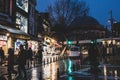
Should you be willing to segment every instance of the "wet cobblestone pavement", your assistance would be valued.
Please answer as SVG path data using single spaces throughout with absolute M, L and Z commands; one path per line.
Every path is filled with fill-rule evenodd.
M 60 60 L 60 61 L 58 60 L 50 63 L 49 61 L 49 63 L 45 62 L 47 64 L 43 65 L 45 64 L 39 65 L 41 64 L 35 64 L 31 65 L 31 67 L 26 69 L 27 71 L 27 80 L 120 80 L 120 65 L 116 64 L 112 64 L 106 63 L 108 64 L 104 63 L 103 65 L 103 63 L 99 65 L 99 69 L 102 71 L 99 72 L 94 74 L 90 72 L 89 71 L 89 67 L 91 66 L 87 65 L 79 65 L 79 69 L 74 70 L 74 71 L 71 69 L 73 64 L 70 62 L 72 62 L 76 63 L 75 62 L 67 59 L 65 60 Z M 0 80 L 4 80 L 8 80 L 7 75 L 8 77 L 7 70 L 7 66 L 3 66 L 5 65 L 1 66 L 0 67 L 0 74 L 1 72 L 0 76 L 1 76 Z M 12 80 L 24 80 L 26 79 L 17 78 L 15 79 L 15 74 L 12 74 L 12 78 L 13 78 Z M 58 67 L 60 70 L 59 76 L 58 73 L 58 69 L 57 71 Z M 15 70 L 17 70 L 17 64 L 15 67 Z M 66 72 L 68 71 L 66 70 L 71 71 L 70 73 Z M 5 79 L 2 78 L 2 76 L 5 78 Z
M 88 68 L 81 70 L 73 72 L 69 75 L 65 75 L 61 76 L 60 80 L 120 80 L 120 66 L 115 66 L 109 65 L 103 64 L 105 65 L 100 65 L 99 67 L 101 71 L 102 72 L 98 72 L 98 74 L 96 73 L 94 74 L 89 72 L 89 68 Z

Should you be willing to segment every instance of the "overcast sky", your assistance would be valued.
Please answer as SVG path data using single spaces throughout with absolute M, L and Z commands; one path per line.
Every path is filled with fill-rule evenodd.
M 90 8 L 90 11 L 89 16 L 91 16 L 98 20 L 100 24 L 104 25 L 105 26 L 109 25 L 108 24 L 108 22 L 107 22 L 110 17 L 110 14 L 109 13 L 111 9 L 113 13 L 113 18 L 114 18 L 118 21 L 120 22 L 120 0 L 82 0 L 85 1 Z M 37 0 L 37 7 L 36 7 L 39 12 L 45 12 L 48 5 L 52 3 L 54 3 L 55 0 Z

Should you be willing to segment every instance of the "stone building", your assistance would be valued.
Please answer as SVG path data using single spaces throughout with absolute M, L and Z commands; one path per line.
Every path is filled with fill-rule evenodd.
M 77 41 L 84 40 L 99 39 L 104 38 L 108 36 L 106 32 L 107 30 L 108 29 L 104 28 L 104 26 L 99 23 L 95 18 L 88 16 L 84 16 L 82 17 L 78 17 L 73 20 L 75 21 L 73 21 L 68 29 L 68 33 L 67 31 L 66 35 L 68 39 L 68 40 Z

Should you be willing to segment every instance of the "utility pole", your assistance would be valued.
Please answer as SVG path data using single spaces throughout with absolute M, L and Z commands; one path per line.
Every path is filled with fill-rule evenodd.
M 110 19 L 111 31 L 111 37 L 113 37 L 113 24 L 114 20 L 112 14 L 112 9 L 110 12 L 110 17 L 109 21 Z

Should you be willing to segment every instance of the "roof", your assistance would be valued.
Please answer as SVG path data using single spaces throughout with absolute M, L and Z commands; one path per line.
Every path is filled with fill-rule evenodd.
M 16 34 L 28 36 L 30 35 L 21 30 L 14 28 L 13 28 L 6 26 L 0 25 L 0 29 L 5 30 L 3 31 L 9 32 L 13 34 Z
M 78 25 L 99 25 L 99 23 L 95 18 L 88 16 L 84 16 L 80 17 L 80 16 L 76 18 L 75 18 L 72 24 L 76 23 L 74 24 Z
M 70 26 L 72 30 L 73 29 L 103 29 L 103 26 L 99 24 L 99 22 L 94 18 L 90 16 L 84 16 L 80 17 L 80 16 L 76 18 L 75 18 L 73 22 L 72 22 Z

